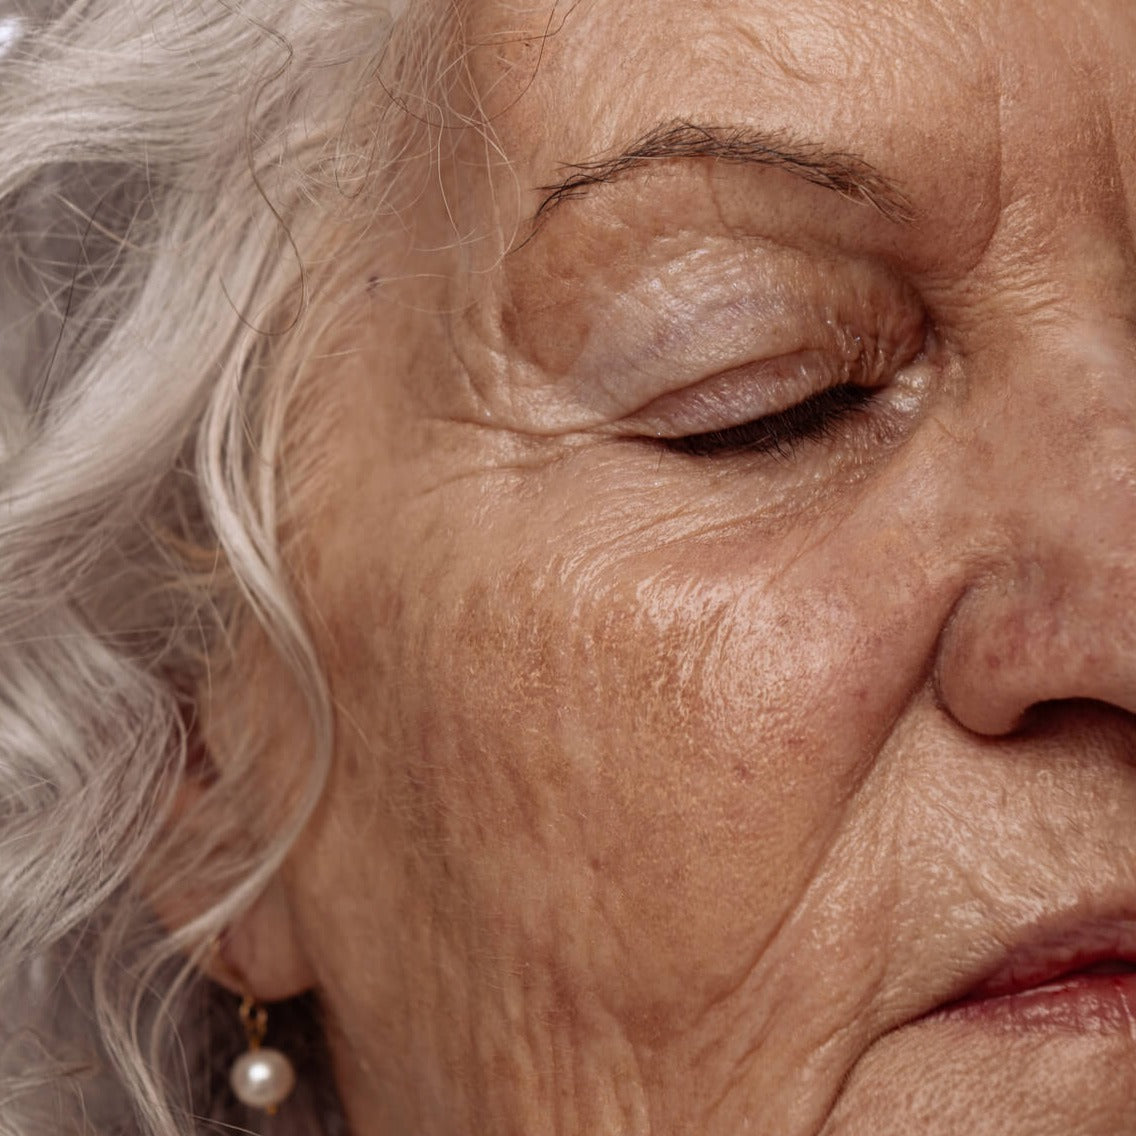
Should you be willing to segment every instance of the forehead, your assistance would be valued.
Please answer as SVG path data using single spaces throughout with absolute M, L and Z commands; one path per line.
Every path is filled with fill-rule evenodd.
M 927 214 L 951 204 L 972 233 L 1022 195 L 1041 195 L 1063 213 L 1092 196 L 1096 208 L 1110 195 L 1114 212 L 1136 165 L 1136 105 L 1131 78 L 1136 61 L 1136 6 L 1129 0 L 890 0 L 775 0 L 582 0 L 574 4 L 475 7 L 470 24 L 473 68 L 496 139 L 524 183 L 536 185 L 565 166 L 609 155 L 663 123 L 684 120 L 761 128 L 857 155 L 898 181 Z

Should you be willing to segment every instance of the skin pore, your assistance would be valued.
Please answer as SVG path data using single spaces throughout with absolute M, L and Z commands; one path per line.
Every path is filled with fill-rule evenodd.
M 1095 914 L 1136 919 L 1136 145 L 1136 11 L 1128 0 L 882 0 L 850 6 L 842 0 L 586 0 L 574 6 L 467 4 L 465 66 L 493 132 L 459 131 L 413 206 L 375 242 L 380 287 L 360 281 L 295 429 L 325 442 L 318 473 L 294 495 L 302 593 L 338 706 L 336 767 L 324 801 L 273 890 L 236 934 L 244 974 L 274 976 L 267 997 L 314 985 L 327 1012 L 337 1077 L 354 1134 L 825 1136 L 892 1133 L 1107 1134 L 1136 1130 L 1136 1028 L 995 1030 L 936 1014 L 1028 929 Z M 679 122 L 840 158 L 893 184 L 907 215 L 778 163 L 658 156 L 570 193 L 530 221 L 570 165 L 610 159 Z M 778 426 L 766 449 L 725 433 L 847 384 L 871 391 L 851 409 Z M 272 776 L 299 760 L 284 729 L 262 757 Z M 270 667 L 229 699 L 263 708 Z M 708 434 L 700 453 L 672 441 Z

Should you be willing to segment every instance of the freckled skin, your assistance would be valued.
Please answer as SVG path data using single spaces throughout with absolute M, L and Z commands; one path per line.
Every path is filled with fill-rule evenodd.
M 893 3 L 584 0 L 546 43 L 534 78 L 531 46 L 549 11 L 472 3 L 467 64 L 511 167 L 479 175 L 472 129 L 442 178 L 461 232 L 489 238 L 454 252 L 439 199 L 419 202 L 418 246 L 397 253 L 417 270 L 360 295 L 347 346 L 311 377 L 324 393 L 303 403 L 330 446 L 315 487 L 296 489 L 304 593 L 339 710 L 337 764 L 326 798 L 285 871 L 296 927 L 330 1020 L 339 1083 L 356 1136 L 671 1134 L 798 1136 L 909 1133 L 1136 1133 L 1136 1036 L 978 1036 L 920 1019 L 1017 926 L 1098 895 L 1136 907 L 1136 255 L 1130 220 L 1136 207 L 1136 11 L 1129 1 Z M 685 362 L 713 303 L 715 273 L 743 246 L 753 295 L 783 288 L 803 341 L 819 340 L 835 319 L 884 344 L 902 337 L 910 294 L 934 333 L 923 355 L 885 380 L 879 411 L 787 456 L 672 454 L 625 424 L 646 399 L 705 379 Z M 784 130 L 862 156 L 904 187 L 920 218 L 907 228 L 781 172 L 671 165 L 564 203 L 527 244 L 524 227 L 561 162 L 585 159 L 676 116 Z M 762 379 L 743 350 L 768 333 L 757 308 L 738 339 L 738 420 L 761 413 Z M 669 311 L 667 355 L 629 379 L 658 305 Z M 686 292 L 676 257 L 703 255 L 708 284 Z M 878 298 L 857 308 L 852 272 L 878 280 Z M 778 268 L 764 250 L 792 244 L 799 254 Z M 629 370 L 598 366 L 617 349 Z

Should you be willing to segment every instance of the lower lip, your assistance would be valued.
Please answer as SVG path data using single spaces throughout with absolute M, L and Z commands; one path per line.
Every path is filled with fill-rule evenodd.
M 1042 986 L 997 996 L 963 1001 L 948 1006 L 932 1015 L 937 1018 L 1012 1029 L 1025 1032 L 1061 1030 L 1080 1033 L 1109 1033 L 1120 1032 L 1131 1035 L 1136 1021 L 1136 974 L 1100 975 L 1086 973 L 1070 975 Z

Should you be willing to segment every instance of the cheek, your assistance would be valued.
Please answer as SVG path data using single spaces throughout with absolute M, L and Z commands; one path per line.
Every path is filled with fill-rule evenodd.
M 396 805 L 382 840 L 397 851 L 466 965 L 512 971 L 543 964 L 577 988 L 583 976 L 625 1023 L 649 1033 L 691 1022 L 753 971 L 846 821 L 846 811 L 887 727 L 910 692 L 910 656 L 923 650 L 902 612 L 918 608 L 889 594 L 886 619 L 876 586 L 833 588 L 833 580 L 873 580 L 871 567 L 849 572 L 848 549 L 836 538 L 787 569 L 777 541 L 659 545 L 635 537 L 595 547 L 602 523 L 590 516 L 534 534 L 531 508 L 466 531 L 453 520 L 474 512 L 451 501 L 444 510 L 450 519 L 398 544 L 416 550 L 396 578 L 347 572 L 358 583 L 329 606 L 341 615 L 333 635 L 351 663 L 338 669 L 337 696 L 358 728 L 381 743 L 385 795 Z M 346 807 L 371 798 L 359 789 L 363 768 L 342 789 Z

